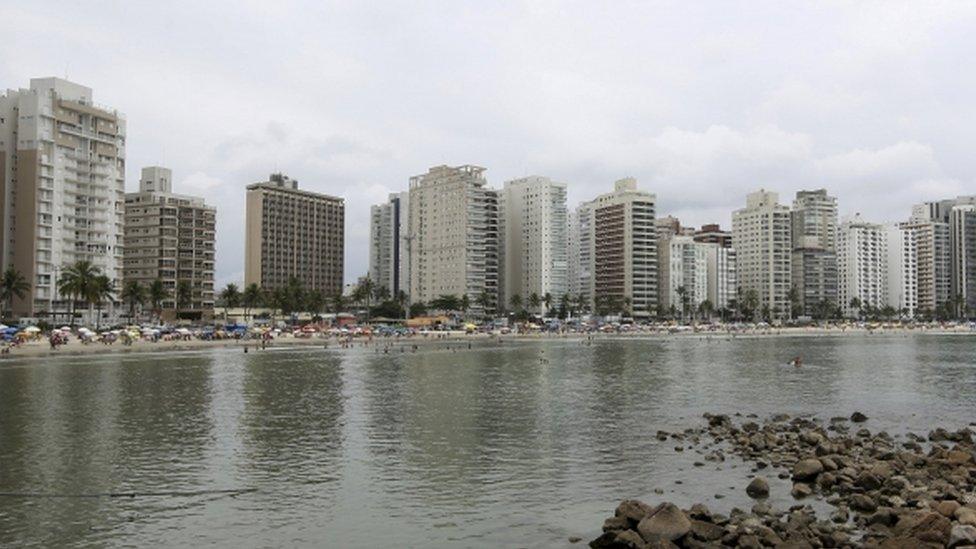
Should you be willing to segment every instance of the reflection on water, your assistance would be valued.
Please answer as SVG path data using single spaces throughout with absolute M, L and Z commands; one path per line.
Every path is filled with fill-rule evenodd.
M 719 467 L 694 468 L 695 453 L 674 451 L 674 442 L 657 442 L 655 432 L 696 425 L 705 411 L 767 415 L 781 411 L 832 416 L 862 410 L 872 418 L 869 427 L 899 432 L 968 424 L 976 401 L 976 369 L 971 338 L 944 336 L 856 336 L 821 338 L 670 338 L 635 340 L 479 342 L 470 350 L 437 343 L 418 352 L 379 354 L 374 349 L 265 351 L 246 355 L 227 350 L 165 355 L 118 355 L 0 363 L 0 492 L 75 495 L 115 492 L 169 492 L 168 496 L 32 498 L 0 497 L 0 546 L 177 545 L 370 547 L 392 542 L 407 546 L 564 545 L 569 535 L 594 536 L 602 519 L 620 497 L 668 498 L 684 505 L 722 491 L 720 507 L 743 504 L 747 467 L 731 461 Z M 244 495 L 207 494 L 206 490 L 254 489 Z M 786 366 L 794 355 L 803 356 L 804 368 Z

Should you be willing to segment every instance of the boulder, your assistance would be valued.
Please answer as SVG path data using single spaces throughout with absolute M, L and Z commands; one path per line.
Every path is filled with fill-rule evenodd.
M 855 423 L 862 423 L 868 420 L 868 417 L 859 411 L 855 411 L 850 418 L 851 421 Z
M 976 510 L 968 507 L 959 507 L 954 513 L 953 515 L 958 522 L 963 525 L 969 525 L 976 526 Z
M 955 512 L 961 507 L 959 503 L 953 500 L 947 500 L 939 502 L 935 505 L 935 510 L 944 516 L 949 517 L 953 517 Z
M 813 491 L 810 485 L 802 482 L 798 482 L 793 485 L 791 492 L 792 496 L 797 499 L 801 499 L 812 495 Z
M 762 477 L 755 477 L 749 484 L 746 489 L 746 493 L 751 497 L 756 499 L 768 497 L 769 493 L 769 486 L 767 480 Z
M 976 527 L 969 525 L 957 525 L 951 527 L 948 545 L 949 549 L 963 546 L 972 545 L 976 545 Z
M 817 459 L 810 458 L 798 461 L 794 466 L 792 474 L 793 479 L 797 481 L 813 481 L 824 469 L 823 464 Z
M 855 510 L 864 513 L 871 513 L 877 510 L 877 503 L 871 498 L 863 494 L 856 494 L 851 497 L 850 503 L 850 507 Z
M 682 538 L 690 531 L 691 523 L 683 511 L 671 503 L 664 503 L 657 508 L 655 512 L 641 520 L 638 525 L 637 530 L 645 541 L 664 540 L 672 541 Z
M 614 516 L 620 518 L 625 518 L 630 523 L 628 528 L 634 527 L 644 518 L 653 512 L 654 508 L 642 501 L 631 499 L 621 501 L 615 511 Z
M 711 541 L 715 541 L 719 539 L 725 534 L 725 530 L 719 526 L 708 522 L 697 520 L 691 520 L 691 525 L 690 530 L 691 536 L 698 540 L 707 542 Z

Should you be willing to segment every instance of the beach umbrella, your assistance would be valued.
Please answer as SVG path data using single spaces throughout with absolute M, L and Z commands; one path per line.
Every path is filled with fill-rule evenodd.
M 0 330 L 5 330 L 9 327 L 8 326 L 1 324 L 0 325 Z
M 24 329 L 24 331 L 30 333 L 36 333 L 41 331 L 38 327 L 34 326 L 30 326 Z

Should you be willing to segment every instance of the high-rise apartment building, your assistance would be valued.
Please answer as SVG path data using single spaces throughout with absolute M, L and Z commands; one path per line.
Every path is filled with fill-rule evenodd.
M 202 198 L 172 193 L 172 171 L 163 167 L 145 167 L 142 171 L 138 192 L 125 194 L 124 280 L 137 282 L 146 287 L 160 279 L 169 296 L 161 304 L 163 319 L 168 320 L 179 318 L 198 320 L 209 320 L 213 317 L 214 299 L 215 207 L 206 205 Z M 189 301 L 180 303 L 180 286 L 189 289 Z
M 893 224 L 885 227 L 885 235 L 887 254 L 886 272 L 887 278 L 887 304 L 895 309 L 901 316 L 914 317 L 918 306 L 917 265 L 917 237 L 914 229 Z
M 520 295 L 525 304 L 533 293 L 542 299 L 549 294 L 553 307 L 568 290 L 568 239 L 566 195 L 566 185 L 544 177 L 533 176 L 506 182 L 500 196 L 503 214 L 502 224 L 505 255 L 504 268 L 504 302 L 509 303 L 512 295 Z
M 267 181 L 247 185 L 245 241 L 245 286 L 254 283 L 266 289 L 281 288 L 294 276 L 307 290 L 319 290 L 327 295 L 336 295 L 342 292 L 344 259 L 344 200 L 337 197 L 300 190 L 297 181 L 280 174 L 272 174 Z
M 691 311 L 695 311 L 701 303 L 708 299 L 708 250 L 712 245 L 695 242 L 693 237 L 685 235 L 676 235 L 665 238 L 658 238 L 659 302 L 664 309 L 674 309 L 683 313 L 686 307 Z
M 967 204 L 954 206 L 950 211 L 949 222 L 950 235 L 949 242 L 950 246 L 951 268 L 950 278 L 952 302 L 952 307 L 956 314 L 969 317 L 976 313 L 976 205 Z
M 409 293 L 409 283 L 408 252 L 411 242 L 409 231 L 409 191 L 390 194 L 387 203 L 371 206 L 369 275 L 376 286 L 387 288 L 392 298 L 400 292 Z
M 851 219 L 845 220 L 838 229 L 837 243 L 839 284 L 838 300 L 845 315 L 853 317 L 859 314 L 860 310 L 870 306 L 878 308 L 888 304 L 888 276 L 887 272 L 888 258 L 886 230 L 882 225 L 863 221 L 857 214 Z M 860 302 L 860 307 L 851 306 L 854 299 Z
M 707 268 L 708 275 L 707 289 L 708 299 L 712 304 L 715 310 L 727 309 L 731 307 L 732 301 L 736 299 L 737 284 L 736 261 L 736 252 L 734 248 L 722 246 L 719 242 L 701 243 L 706 246 Z
M 488 188 L 483 168 L 470 165 L 451 167 L 442 165 L 430 168 L 427 173 L 410 178 L 409 203 L 409 225 L 413 241 L 410 247 L 410 300 L 427 302 L 443 295 L 468 296 L 473 311 L 482 312 L 479 297 L 484 293 L 488 298 L 490 311 L 498 307 L 499 269 L 499 232 L 498 191 Z
M 24 299 L 14 299 L 12 312 L 16 316 L 36 316 L 57 320 L 57 313 L 66 314 L 69 308 L 68 299 L 57 291 L 58 274 L 67 266 L 81 260 L 89 261 L 116 284 L 122 280 L 125 156 L 125 119 L 117 110 L 94 104 L 91 88 L 57 78 L 31 79 L 29 89 L 7 90 L 0 98 L 0 224 L 0 266 L 15 268 L 30 283 L 30 290 Z
M 636 180 L 631 177 L 616 181 L 614 191 L 598 197 L 587 204 L 588 218 L 592 223 L 589 227 L 588 236 L 592 238 L 592 254 L 588 262 L 592 267 L 592 302 L 596 310 L 604 310 L 610 313 L 629 311 L 636 317 L 646 318 L 656 314 L 658 299 L 657 237 L 655 223 L 655 194 L 638 190 Z
M 743 299 L 749 292 L 755 292 L 760 310 L 767 308 L 773 317 L 785 318 L 789 315 L 790 307 L 788 296 L 792 281 L 791 254 L 792 249 L 791 228 L 791 216 L 789 207 L 778 204 L 778 193 L 761 190 L 748 195 L 745 208 L 733 212 L 733 246 L 737 255 L 737 282 L 743 291 Z
M 825 303 L 831 309 L 837 306 L 839 289 L 836 245 L 837 221 L 837 207 L 836 198 L 828 195 L 825 189 L 810 191 L 798 191 L 794 200 L 791 220 L 793 252 L 791 256 L 792 268 L 792 286 L 799 295 L 799 314 L 814 316 Z
M 950 226 L 946 216 L 950 209 L 942 203 L 934 202 L 914 206 L 910 220 L 899 225 L 903 229 L 910 230 L 915 240 L 917 267 L 916 273 L 917 285 L 917 312 L 926 315 L 934 315 L 948 304 L 951 298 L 951 267 Z
M 570 269 L 573 273 L 570 284 L 572 293 L 585 304 L 585 308 L 592 312 L 593 308 L 594 273 L 594 228 L 593 202 L 585 202 L 577 206 L 573 214 L 571 227 L 573 246 L 573 254 L 570 258 L 571 265 Z

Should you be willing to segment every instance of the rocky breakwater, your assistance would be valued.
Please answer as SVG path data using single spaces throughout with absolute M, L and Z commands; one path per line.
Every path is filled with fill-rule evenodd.
M 733 454 L 752 464 L 752 479 L 742 488 L 756 503 L 748 510 L 733 508 L 729 514 L 714 513 L 701 503 L 684 510 L 668 502 L 651 505 L 635 500 L 624 500 L 604 523 L 602 535 L 589 543 L 593 549 L 687 548 L 710 547 L 808 547 L 947 548 L 976 547 L 976 455 L 972 432 L 967 428 L 956 431 L 936 429 L 924 435 L 912 434 L 893 436 L 885 432 L 870 432 L 865 415 L 856 413 L 849 418 L 832 418 L 827 421 L 778 415 L 761 424 L 754 419 L 705 414 L 707 425 L 677 433 L 657 433 L 660 440 L 672 439 L 706 454 Z M 797 502 L 787 509 L 776 509 L 767 502 L 772 475 L 792 483 L 791 495 Z M 803 499 L 820 498 L 831 506 L 829 516 L 821 516 Z

